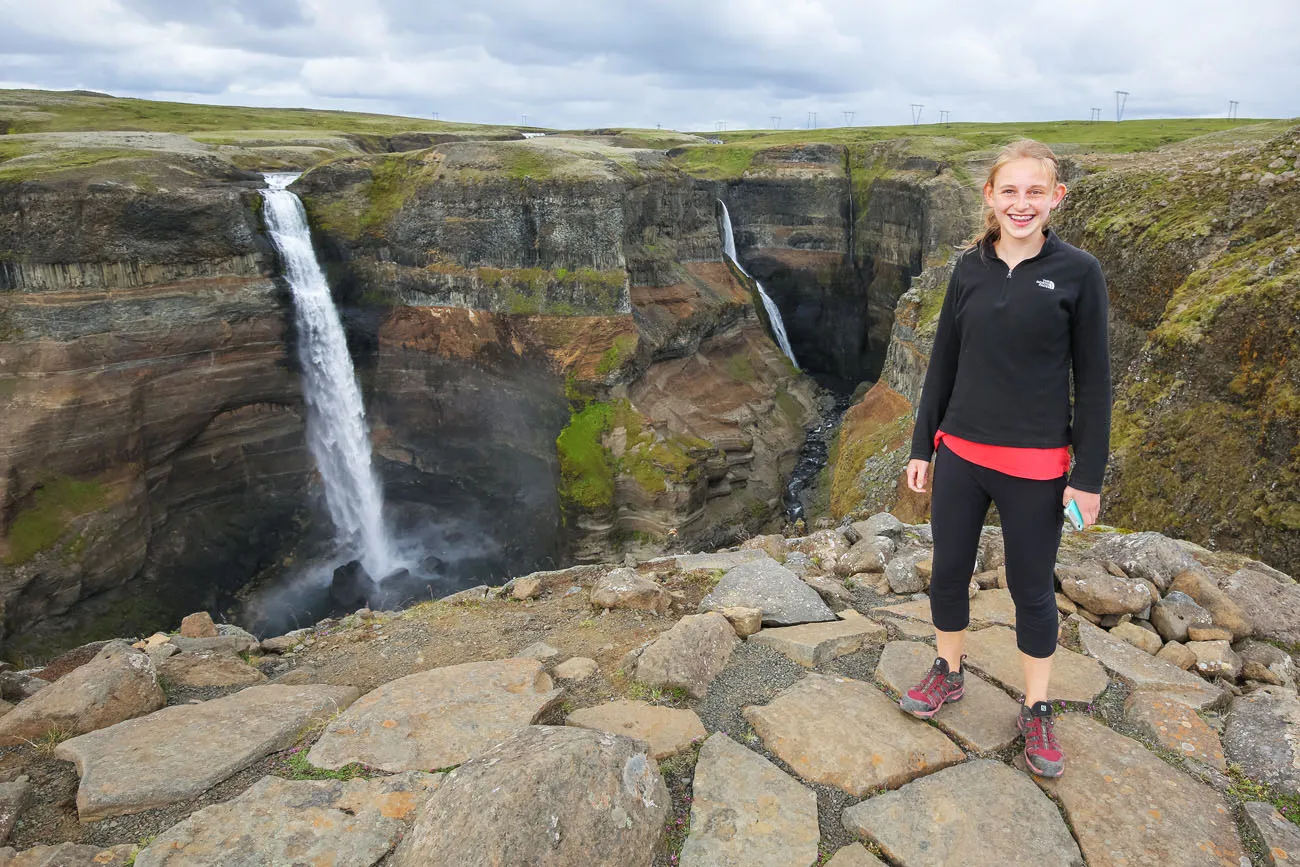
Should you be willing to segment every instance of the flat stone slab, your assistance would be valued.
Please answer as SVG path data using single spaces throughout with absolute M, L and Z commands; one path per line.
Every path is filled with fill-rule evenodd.
M 729 570 L 741 564 L 771 559 L 764 550 L 743 549 L 733 552 L 685 554 L 666 559 L 672 559 L 677 570 L 682 572 L 724 570 Z
M 538 660 L 511 658 L 502 660 L 459 664 L 412 674 L 383 685 L 357 700 L 346 712 L 331 722 L 308 755 L 308 761 L 319 768 L 335 769 L 357 762 L 391 772 L 438 769 L 460 764 L 535 722 L 561 695 Z
M 762 621 L 765 625 L 794 625 L 802 623 L 832 621 L 837 619 L 834 613 L 821 598 L 817 591 L 796 576 L 792 571 L 758 552 L 762 558 L 734 567 L 726 573 L 710 593 L 700 602 L 699 612 L 708 612 L 730 607 L 760 608 L 763 612 Z
M 352 703 L 359 696 L 355 687 L 269 684 L 249 687 L 232 695 L 199 704 L 166 707 L 146 717 L 133 719 L 64 742 L 55 749 L 55 757 L 74 763 L 81 780 L 77 795 L 78 814 L 82 822 L 141 812 L 193 797 L 265 756 L 293 745 L 311 722 L 328 717 Z
M 946 703 L 933 718 L 938 727 L 968 749 L 978 752 L 996 751 L 1012 745 L 1020 735 L 1016 725 L 1020 704 L 1006 694 L 1003 690 L 984 681 L 968 669 L 963 698 L 956 702 Z M 935 648 L 915 642 L 893 641 L 885 645 L 875 672 L 877 679 L 901 696 L 924 677 L 936 656 Z
M 1153 656 L 1074 615 L 1069 621 L 1077 624 L 1079 638 L 1084 650 L 1136 691 L 1152 691 L 1176 697 L 1190 706 L 1201 709 L 1220 703 L 1224 697 L 1223 690 L 1192 673 L 1185 671 L 1166 661 Z
M 267 678 L 262 672 L 246 663 L 233 653 L 218 651 L 205 651 L 197 653 L 175 655 L 164 660 L 158 667 L 158 674 L 163 680 L 172 685 L 196 688 L 252 685 L 265 682 Z
M 838 850 L 831 860 L 826 863 L 826 867 L 886 867 L 886 865 L 877 858 L 859 843 L 853 843 Z
M 977 669 L 1018 695 L 1023 696 L 1024 684 L 1021 651 L 1017 648 L 1015 630 L 1005 627 L 997 626 L 968 633 L 965 645 L 968 667 Z M 1105 689 L 1109 682 L 1107 674 L 1096 661 L 1059 646 L 1054 653 L 1049 698 L 1083 702 L 1090 702 Z
M 1300 861 L 1300 827 L 1286 819 L 1273 805 L 1261 802 L 1251 802 L 1244 805 L 1248 824 L 1253 827 L 1263 842 L 1264 863 L 1270 867 L 1291 867 Z
M 818 857 L 819 830 L 816 795 L 765 758 L 732 741 L 726 734 L 715 733 L 702 745 L 694 776 L 690 833 L 682 849 L 680 863 L 684 867 L 809 867 Z
M 1295 693 L 1280 687 L 1266 686 L 1234 699 L 1227 715 L 1223 741 L 1228 760 L 1240 765 L 1249 777 L 1269 785 L 1279 792 L 1294 794 L 1300 791 L 1300 702 Z
M 275 864 L 328 864 L 332 867 L 370 867 L 389 853 L 442 779 L 442 775 L 410 772 L 376 779 L 291 781 L 272 776 L 264 777 L 237 798 L 202 809 L 155 838 L 136 858 L 135 867 L 262 867 Z
M 844 614 L 844 619 L 831 622 L 805 624 L 794 626 L 763 629 L 748 638 L 748 642 L 770 647 L 806 667 L 811 668 L 839 657 L 858 651 L 865 644 L 881 644 L 886 640 L 887 631 L 885 626 L 851 611 Z
M 537 867 L 650 867 L 671 803 L 657 764 L 648 757 L 644 741 L 566 726 L 532 726 L 515 733 L 482 755 L 451 771 L 425 804 L 415 824 L 388 861 L 389 867 L 500 867 L 530 865 Z
M 906 602 L 876 607 L 872 609 L 872 613 L 880 613 L 924 622 L 932 625 L 931 607 L 929 599 L 919 599 Z
M 651 759 L 659 760 L 688 749 L 695 741 L 705 739 L 708 734 L 695 711 L 657 706 L 641 701 L 619 700 L 596 706 L 575 710 L 566 717 L 566 725 L 596 730 L 629 737 L 649 743 Z
M 970 615 L 972 625 L 996 625 L 1015 626 L 1015 609 L 1009 591 L 1005 589 L 981 590 L 970 602 Z M 933 625 L 929 599 L 921 599 L 901 603 L 873 608 L 872 611 L 920 621 Z
M 122 844 L 106 848 L 93 845 L 82 845 L 66 842 L 58 845 L 34 847 L 15 854 L 6 860 L 6 849 L 0 849 L 0 867 L 127 867 L 132 864 L 132 856 L 137 848 L 132 844 Z
M 1068 757 L 1066 774 L 1055 780 L 1033 779 L 1061 804 L 1090 867 L 1131 867 L 1135 865 L 1178 865 L 1182 867 L 1240 867 L 1244 853 L 1232 815 L 1222 798 L 1212 789 L 1161 760 L 1143 746 L 1080 714 L 1067 713 L 1057 718 L 1056 733 Z
M 965 754 L 939 730 L 906 714 L 872 684 L 853 679 L 809 673 L 777 696 L 770 704 L 746 706 L 742 713 L 770 750 L 804 779 L 837 787 L 858 798 L 879 787 L 893 788 L 962 760 Z
M 1158 693 L 1134 692 L 1127 699 L 1124 710 L 1125 718 L 1148 733 L 1162 746 L 1180 755 L 1200 761 L 1222 772 L 1227 771 L 1223 746 L 1217 733 L 1188 705 L 1176 699 L 1168 698 Z
M 978 759 L 936 773 L 848 808 L 842 816 L 845 828 L 876 843 L 891 862 L 911 867 L 1002 867 L 1011 863 L 1042 867 L 1084 867 L 1083 857 L 1055 805 L 1022 773 L 994 760 Z

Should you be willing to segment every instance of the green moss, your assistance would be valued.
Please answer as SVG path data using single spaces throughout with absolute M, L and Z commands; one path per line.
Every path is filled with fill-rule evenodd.
M 603 353 L 596 366 L 596 373 L 602 376 L 619 369 L 628 358 L 633 354 L 637 342 L 634 336 L 626 334 L 622 334 L 617 336 L 610 347 Z
M 726 358 L 724 365 L 727 373 L 733 378 L 742 382 L 750 383 L 755 381 L 757 377 L 752 360 L 748 354 L 742 351 Z
M 314 766 L 308 760 L 308 748 L 304 745 L 300 745 L 279 756 L 276 762 L 277 775 L 292 780 L 339 780 L 344 781 L 360 778 L 367 778 L 373 775 L 371 769 L 358 763 L 352 763 L 338 769 L 330 770 Z
M 83 481 L 64 476 L 55 476 L 36 489 L 33 495 L 34 504 L 18 513 L 10 526 L 8 536 L 8 552 L 0 560 L 4 565 L 13 566 L 25 563 L 37 554 L 52 547 L 67 533 L 70 523 L 76 518 L 103 508 L 109 501 L 109 494 L 101 482 L 94 480 Z
M 556 442 L 561 472 L 561 495 L 564 500 L 590 512 L 612 506 L 614 489 L 614 465 L 610 454 L 602 442 L 602 436 L 609 430 L 613 412 L 612 404 L 593 401 L 571 413 L 570 421 L 560 433 Z
M 501 160 L 504 171 L 508 177 L 519 180 L 527 178 L 536 179 L 546 178 L 551 175 L 557 161 L 549 154 L 540 148 L 522 144 L 512 144 L 499 147 L 495 152 Z
M 784 388 L 779 388 L 775 396 L 775 402 L 778 408 L 788 420 L 797 425 L 803 420 L 804 410 L 802 404 Z
M 684 148 L 673 157 L 673 162 L 686 173 L 696 177 L 708 179 L 730 179 L 742 177 L 750 168 L 755 156 L 764 146 L 746 145 L 699 145 Z
M 33 159 L 0 161 L 0 181 L 17 182 L 121 160 L 137 161 L 151 156 L 148 152 L 139 150 L 102 148 L 50 150 Z

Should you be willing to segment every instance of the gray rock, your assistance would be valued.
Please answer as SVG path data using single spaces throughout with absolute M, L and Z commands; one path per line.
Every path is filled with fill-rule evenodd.
M 1005 548 L 1004 541 L 1000 527 L 993 527 L 987 526 L 982 529 L 978 555 L 977 559 L 978 565 L 977 571 L 993 571 L 1005 565 Z
M 1242 608 L 1219 587 L 1203 568 L 1197 567 L 1178 574 L 1171 585 L 1171 590 L 1184 592 L 1191 597 L 1211 614 L 1214 625 L 1228 629 L 1232 632 L 1235 640 L 1251 636 L 1252 625 Z
M 783 566 L 764 556 L 761 560 L 740 565 L 726 573 L 712 591 L 700 603 L 699 612 L 715 611 L 728 607 L 749 607 L 763 610 L 763 625 L 794 625 L 800 623 L 836 620 L 835 614 L 822 600 L 816 591 Z
M 1154 656 L 1158 653 L 1163 645 L 1160 637 L 1157 633 L 1142 628 L 1131 622 L 1125 622 L 1117 625 L 1110 630 L 1111 634 Z
M 918 562 L 931 558 L 930 552 L 923 549 L 912 548 L 902 550 L 890 559 L 885 569 L 885 575 L 891 589 L 896 594 L 909 594 L 923 592 L 928 586 L 928 573 L 923 574 L 917 567 Z
M 63 736 L 85 734 L 156 710 L 167 704 L 151 659 L 122 640 L 108 643 L 90 662 L 76 668 L 21 703 L 0 719 L 0 746 L 9 746 L 36 741 L 53 733 Z
M 1083 857 L 1055 805 L 1023 774 L 995 760 L 978 759 L 941 771 L 846 809 L 842 817 L 845 828 L 878 844 L 896 862 L 912 867 L 1002 867 L 1010 863 L 1062 867 L 1084 867 Z
M 1111 536 L 1094 547 L 1090 557 L 1101 560 L 1109 560 L 1119 565 L 1130 578 L 1150 580 L 1163 593 L 1168 590 L 1174 577 L 1183 571 L 1201 568 L 1199 563 L 1175 541 L 1157 532 L 1141 532 Z
M 1193 598 L 1182 591 L 1170 591 L 1163 599 L 1156 602 L 1151 612 L 1150 621 L 1165 641 L 1187 642 L 1188 630 L 1190 626 L 1210 626 L 1214 623 L 1210 612 L 1198 605 Z
M 74 763 L 81 778 L 77 796 L 78 815 L 84 822 L 166 806 L 197 795 L 268 754 L 292 746 L 308 723 L 327 718 L 352 702 L 358 695 L 356 688 L 328 686 L 289 686 L 271 684 L 249 687 L 227 697 L 196 704 L 167 707 L 143 718 L 131 720 L 63 742 L 55 749 L 55 757 Z
M 83 845 L 71 843 L 63 843 L 58 845 L 34 847 L 15 854 L 8 860 L 3 860 L 4 850 L 0 848 L 0 866 L 5 867 L 128 867 L 132 861 L 136 848 L 133 844 L 122 844 L 106 848 L 93 845 Z
M 802 579 L 813 573 L 818 571 L 810 556 L 800 551 L 792 551 L 785 556 L 781 564 L 793 574 Z
M 536 659 L 511 658 L 502 660 L 466 663 L 422 671 L 384 684 L 353 703 L 344 713 L 331 721 L 307 757 L 316 766 L 333 770 L 357 762 L 391 772 L 438 769 L 462 763 L 535 722 L 562 694 Z
M 1247 823 L 1259 836 L 1263 843 L 1263 863 L 1268 867 L 1290 867 L 1300 860 L 1300 827 L 1288 820 L 1271 804 L 1260 802 L 1251 802 L 1244 805 Z
M 1182 643 L 1175 641 L 1169 641 L 1157 652 L 1156 657 L 1185 671 L 1190 669 L 1196 664 L 1196 656 Z
M 598 581 L 592 591 L 590 600 L 593 607 L 611 609 L 623 608 L 648 611 L 661 615 L 667 612 L 671 603 L 671 598 L 666 590 L 656 582 L 640 575 L 633 569 L 627 567 L 612 570 Z
M 260 644 L 260 648 L 264 653 L 281 654 L 289 651 L 314 632 L 309 628 L 303 628 L 275 637 L 264 639 Z
M 732 626 L 722 614 L 711 611 L 703 614 L 686 616 L 643 650 L 637 659 L 634 676 L 635 680 L 654 686 L 683 688 L 695 698 L 704 698 L 710 684 L 726 664 L 739 641 Z
M 731 552 L 688 554 L 678 555 L 669 559 L 673 561 L 678 572 L 729 570 L 746 563 L 760 562 L 771 558 L 762 550 L 744 549 Z
M 1276 685 L 1289 685 L 1295 683 L 1295 663 L 1289 654 L 1277 647 L 1263 642 L 1252 640 L 1244 640 L 1234 647 L 1242 662 L 1242 676 L 1248 679 Z
M 703 743 L 695 770 L 690 832 L 682 850 L 680 867 L 808 867 L 818 858 L 819 829 L 816 795 L 766 759 L 741 746 L 722 733 L 716 733 Z
M 708 734 L 695 711 L 654 705 L 641 701 L 619 700 L 573 711 L 567 716 L 565 724 L 629 737 L 644 741 L 649 745 L 651 758 L 659 760 L 686 750 L 696 742 L 705 739 Z
M 1254 635 L 1292 645 L 1300 644 L 1300 586 L 1280 582 L 1271 576 L 1251 569 L 1241 569 L 1226 578 L 1221 584 L 1222 590 L 1238 604 L 1252 625 Z
M 806 537 L 788 540 L 787 545 L 788 550 L 805 553 L 810 557 L 818 570 L 828 573 L 836 573 L 839 567 L 839 558 L 849 551 L 850 547 L 844 536 L 836 530 L 819 530 Z
M 1098 562 L 1089 560 L 1077 566 L 1057 566 L 1056 575 L 1060 582 L 1062 593 L 1077 604 L 1099 615 L 1112 615 L 1135 614 L 1148 608 L 1154 601 L 1146 584 L 1141 581 L 1117 577 L 1111 574 Z
M 7 840 L 14 825 L 28 804 L 31 787 L 28 782 L 0 782 L 0 844 Z
M 1234 698 L 1226 720 L 1223 743 L 1228 761 L 1238 763 L 1249 777 L 1273 787 L 1275 791 L 1294 793 L 1300 790 L 1300 702 L 1295 693 L 1278 686 L 1265 686 L 1246 695 Z
M 1211 707 L 1221 703 L 1225 697 L 1222 689 L 1174 665 L 1152 656 L 1128 643 L 1117 638 L 1074 615 L 1069 620 L 1077 625 L 1078 635 L 1086 653 L 1099 661 L 1136 691 L 1154 691 L 1164 693 L 1198 709 Z
M 199 653 L 174 655 L 163 660 L 158 670 L 158 675 L 171 685 L 195 688 L 235 686 L 246 686 L 267 681 L 265 675 L 257 669 L 249 665 L 236 655 L 226 652 L 201 652 Z
M 250 639 L 246 633 L 242 635 L 234 634 L 203 638 L 187 638 L 179 635 L 171 637 L 171 643 L 178 647 L 180 651 L 188 653 L 209 652 L 224 652 L 237 654 L 252 651 L 260 648 L 260 642 L 254 638 Z
M 50 683 L 27 672 L 0 671 L 0 698 L 11 702 L 20 703 L 51 684 Z
M 885 536 L 868 536 L 855 543 L 839 560 L 838 573 L 845 576 L 860 573 L 882 573 L 888 561 L 896 549 L 896 544 L 892 538 Z
M 1223 677 L 1229 680 L 1234 680 L 1241 674 L 1242 662 L 1226 640 L 1213 640 L 1211 641 L 1192 641 L 1187 643 L 1187 648 L 1193 652 L 1197 659 L 1194 668 L 1198 673 L 1207 678 Z
M 907 525 L 888 512 L 880 512 L 863 521 L 855 522 L 850 526 L 865 540 L 875 536 L 888 536 L 896 539 L 903 531 Z
M 749 637 L 749 642 L 770 647 L 808 668 L 815 667 L 831 660 L 857 651 L 865 644 L 883 644 L 887 633 L 884 626 L 850 609 L 843 613 L 844 619 L 832 622 L 803 624 L 796 626 L 764 629 Z
M 199 611 L 186 616 L 181 622 L 179 631 L 181 636 L 188 638 L 203 638 L 216 637 L 219 633 L 208 611 Z
M 838 850 L 831 860 L 826 863 L 826 867 L 886 867 L 886 865 L 869 852 L 866 848 L 859 843 L 853 843 Z
M 333 867 L 371 867 L 394 847 L 441 780 L 443 775 L 411 772 L 377 779 L 288 781 L 271 775 L 263 778 L 235 799 L 204 808 L 158 836 L 137 856 L 134 867 L 262 867 L 274 865 L 329 863 Z
M 553 661 L 561 655 L 560 651 L 545 641 L 539 641 L 531 644 L 514 654 L 516 658 L 537 660 L 543 663 L 548 663 Z
M 415 824 L 389 860 L 390 867 L 426 867 L 431 864 L 482 867 L 529 865 L 533 867 L 650 867 L 671 803 L 656 762 L 649 757 L 645 742 L 574 727 L 532 726 L 514 734 L 477 759 L 470 760 L 448 775 L 426 803 Z
M 481 584 L 443 597 L 437 601 L 449 604 L 460 605 L 485 601 L 491 591 L 491 587 L 485 584 Z

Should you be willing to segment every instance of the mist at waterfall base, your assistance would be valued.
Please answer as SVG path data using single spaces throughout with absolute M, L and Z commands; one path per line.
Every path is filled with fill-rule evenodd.
M 490 522 L 481 505 L 451 493 L 440 509 L 413 503 L 387 507 L 374 469 L 364 407 L 342 325 L 324 274 L 315 255 L 304 210 L 297 196 L 287 189 L 297 174 L 266 174 L 264 217 L 293 295 L 298 350 L 307 415 L 307 440 L 321 478 L 325 508 L 333 524 L 333 535 L 309 534 L 285 569 L 248 591 L 236 619 L 257 635 L 273 635 L 362 607 L 390 609 L 446 595 L 505 569 L 506 554 L 501 543 L 480 532 Z

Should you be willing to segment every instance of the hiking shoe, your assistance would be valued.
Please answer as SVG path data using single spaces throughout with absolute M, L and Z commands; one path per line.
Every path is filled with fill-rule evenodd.
M 924 679 L 916 686 L 908 690 L 899 701 L 900 708 L 918 718 L 928 719 L 934 716 L 945 702 L 960 700 L 964 694 L 964 665 L 960 663 L 958 672 L 950 672 L 948 662 L 940 656 L 935 661 Z
M 1022 705 L 1017 725 L 1025 740 L 1024 757 L 1029 768 L 1035 775 L 1051 778 L 1061 777 L 1064 769 L 1064 756 L 1054 735 L 1051 705 L 1046 701 L 1036 703 L 1031 707 Z

